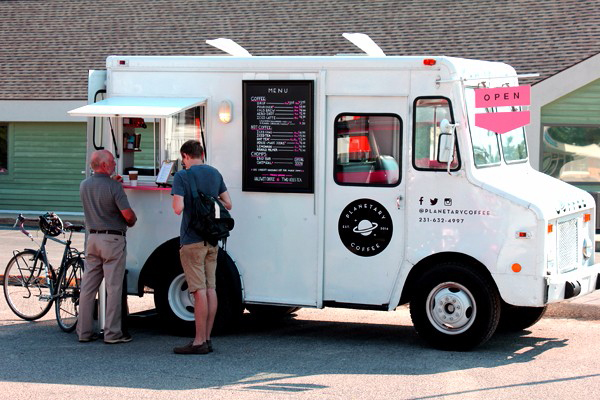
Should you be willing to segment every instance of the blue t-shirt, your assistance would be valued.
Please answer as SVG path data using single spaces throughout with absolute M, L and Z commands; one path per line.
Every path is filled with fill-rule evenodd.
M 198 191 L 216 198 L 221 194 L 228 190 L 219 171 L 210 165 L 203 164 L 192 166 L 187 170 L 180 170 L 175 174 L 172 188 L 171 195 L 179 195 L 184 197 L 184 207 L 180 232 L 180 244 L 183 245 L 202 242 L 203 238 L 201 237 L 191 229 L 187 229 L 191 216 L 192 198 L 191 189 L 188 180 L 190 174 L 194 176 Z

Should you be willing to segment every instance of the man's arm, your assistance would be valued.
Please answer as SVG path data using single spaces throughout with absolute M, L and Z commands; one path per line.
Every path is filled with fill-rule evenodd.
M 120 211 L 125 220 L 128 227 L 133 227 L 137 221 L 137 217 L 134 211 L 130 208 L 126 209 Z
M 182 212 L 184 208 L 184 197 L 179 195 L 173 195 L 172 207 L 175 213 L 175 214 L 180 215 Z
M 231 199 L 227 191 L 221 193 L 218 198 L 223 204 L 227 210 L 231 210 L 232 208 L 232 204 Z

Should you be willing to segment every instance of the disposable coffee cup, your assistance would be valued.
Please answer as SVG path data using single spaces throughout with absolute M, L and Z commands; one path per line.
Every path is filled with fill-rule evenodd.
M 130 170 L 129 173 L 129 177 L 130 185 L 133 186 L 137 186 L 138 182 L 138 171 L 134 170 Z

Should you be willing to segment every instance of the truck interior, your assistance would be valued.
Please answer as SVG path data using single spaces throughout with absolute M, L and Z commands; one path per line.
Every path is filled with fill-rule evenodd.
M 337 158 L 335 168 L 335 181 L 340 184 L 357 184 L 396 185 L 399 180 L 399 164 L 400 150 L 399 146 L 401 127 L 400 119 L 396 116 L 390 115 L 339 115 L 335 121 L 336 147 Z

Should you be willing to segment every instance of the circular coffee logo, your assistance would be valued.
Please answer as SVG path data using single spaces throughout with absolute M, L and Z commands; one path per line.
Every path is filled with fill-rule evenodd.
M 340 238 L 348 250 L 357 255 L 367 257 L 376 255 L 382 252 L 390 243 L 393 231 L 393 225 L 390 214 L 381 204 L 376 201 L 369 199 L 359 199 L 347 205 L 341 213 L 338 224 L 338 230 Z

